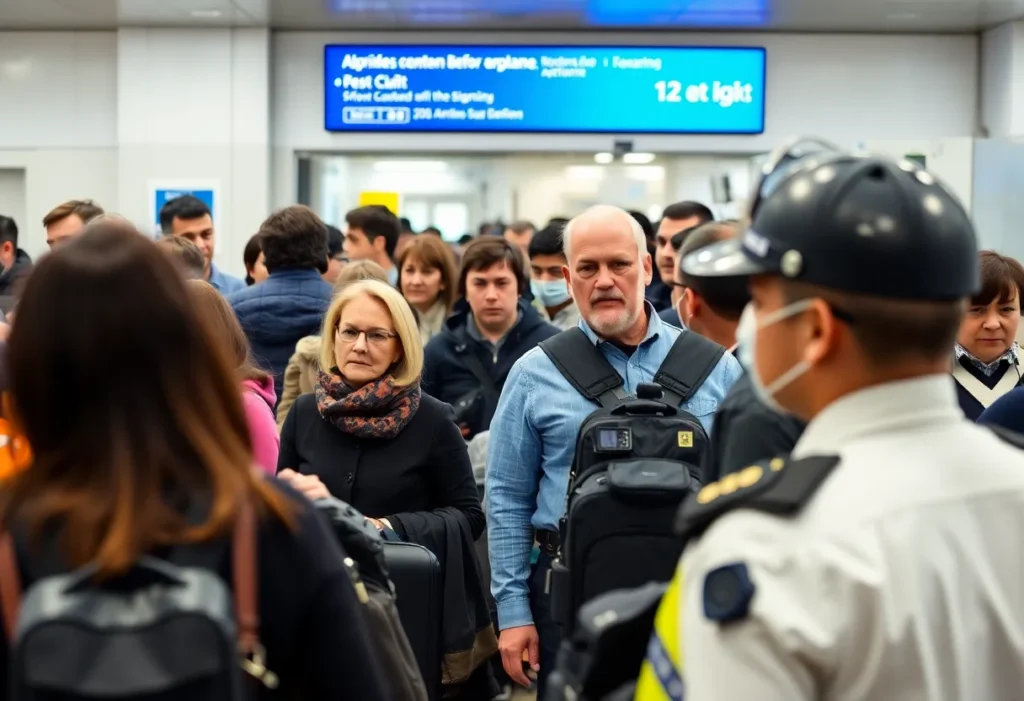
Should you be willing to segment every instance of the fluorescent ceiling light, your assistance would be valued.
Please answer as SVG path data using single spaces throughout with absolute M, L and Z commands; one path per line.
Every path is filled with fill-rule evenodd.
M 222 17 L 222 11 L 215 9 L 197 9 L 190 12 L 191 16 L 195 18 L 201 18 L 212 19 Z
M 599 152 L 594 155 L 594 161 L 599 164 L 608 164 L 612 163 L 614 159 L 614 155 L 609 152 Z
M 665 171 L 664 167 L 655 165 L 649 165 L 645 166 L 634 166 L 625 168 L 626 177 L 633 180 L 648 182 L 658 182 L 664 180 L 665 175 Z
M 641 165 L 648 164 L 654 161 L 656 156 L 652 153 L 637 152 L 633 153 L 627 153 L 623 155 L 623 163 L 631 165 Z
M 601 180 L 604 176 L 604 170 L 601 166 L 583 165 L 573 165 L 565 167 L 565 175 L 571 179 L 582 180 Z
M 417 173 L 435 173 L 447 170 L 448 166 L 447 162 L 443 161 L 419 160 L 382 160 L 374 162 L 373 169 L 378 172 L 383 172 L 394 173 L 398 172 Z

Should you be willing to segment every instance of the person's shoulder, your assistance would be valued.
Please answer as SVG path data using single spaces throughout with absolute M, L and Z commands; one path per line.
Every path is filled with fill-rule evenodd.
M 294 410 L 299 410 L 305 413 L 314 412 L 318 412 L 315 393 L 306 393 L 297 397 L 293 405 Z
M 553 362 L 541 346 L 535 345 L 527 351 L 518 359 L 514 363 L 510 372 L 510 377 L 514 375 L 521 377 L 526 376 L 532 379 L 536 379 L 553 371 L 557 371 Z
M 978 423 L 983 425 L 987 424 L 1000 426 L 1004 428 L 1019 432 L 1024 431 L 1024 388 L 1018 387 L 1003 395 L 985 410 L 978 419 Z
M 433 424 L 454 423 L 454 411 L 451 405 L 434 397 L 426 392 L 421 392 L 420 404 L 417 414 L 424 422 Z
M 809 504 L 840 463 L 839 455 L 816 455 L 797 459 L 778 457 L 762 460 L 706 485 L 685 500 L 679 512 L 676 527 L 686 540 L 699 538 L 713 527 L 719 531 L 725 523 L 725 529 L 743 531 L 748 524 L 782 519 L 787 520 L 799 515 Z
M 230 304 L 234 307 L 247 301 L 255 298 L 259 293 L 259 289 L 260 285 L 252 285 L 229 291 L 224 295 L 226 300 Z

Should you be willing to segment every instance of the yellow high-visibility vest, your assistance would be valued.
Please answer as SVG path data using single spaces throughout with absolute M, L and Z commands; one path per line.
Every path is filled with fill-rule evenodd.
M 683 664 L 683 652 L 679 632 L 680 610 L 683 600 L 683 570 L 679 567 L 660 604 L 656 614 L 654 628 L 648 645 L 647 654 L 639 677 L 634 701 L 684 701 Z

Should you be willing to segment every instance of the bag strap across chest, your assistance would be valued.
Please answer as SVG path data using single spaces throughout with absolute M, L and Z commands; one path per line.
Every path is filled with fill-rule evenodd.
M 538 344 L 568 382 L 583 396 L 604 408 L 618 406 L 631 398 L 623 387 L 623 379 L 600 350 L 580 328 L 576 327 L 562 332 Z M 672 406 L 678 406 L 691 398 L 711 373 L 725 352 L 725 348 L 693 332 L 683 331 L 677 338 L 653 379 L 663 390 L 663 401 Z

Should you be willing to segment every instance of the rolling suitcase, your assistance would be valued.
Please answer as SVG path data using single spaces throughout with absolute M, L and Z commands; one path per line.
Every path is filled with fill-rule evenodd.
M 443 653 L 442 625 L 443 617 L 443 576 L 438 558 L 425 547 L 410 543 L 388 541 L 384 543 L 385 562 L 395 589 L 396 603 L 400 620 L 417 659 L 430 699 L 436 701 L 441 696 L 441 665 Z

